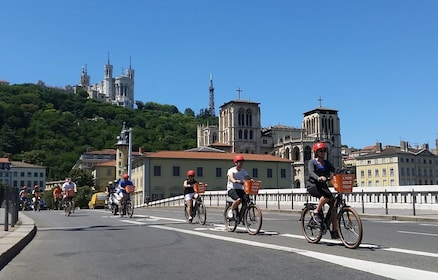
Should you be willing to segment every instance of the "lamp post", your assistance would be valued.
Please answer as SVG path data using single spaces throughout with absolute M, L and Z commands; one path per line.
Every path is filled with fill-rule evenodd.
M 5 190 L 4 196 L 5 204 L 5 216 L 4 231 L 8 231 L 9 227 L 9 199 L 10 201 L 9 194 L 9 190 L 12 184 L 11 175 L 10 168 L 11 170 L 12 164 L 8 161 L 6 162 L 1 162 L 0 165 L 0 170 L 3 170 L 7 171 L 8 176 L 9 180 L 8 185 Z M 0 203 L 1 205 L 1 200 Z

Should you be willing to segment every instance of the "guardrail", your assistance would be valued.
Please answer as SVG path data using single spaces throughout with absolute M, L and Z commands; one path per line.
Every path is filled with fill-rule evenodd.
M 367 209 L 384 209 L 387 215 L 390 209 L 404 209 L 410 211 L 415 217 L 417 210 L 428 211 L 438 211 L 438 186 L 404 186 L 381 188 L 372 187 L 366 188 L 355 187 L 351 193 L 343 194 L 348 204 L 365 213 Z M 254 196 L 256 203 L 261 207 L 267 209 L 290 210 L 300 210 L 306 202 L 317 202 L 317 199 L 308 195 L 306 189 L 261 189 L 258 195 Z M 224 207 L 227 195 L 225 190 L 223 191 L 207 191 L 202 195 L 206 206 Z M 149 201 L 148 206 L 184 206 L 183 195 L 150 202 Z M 139 205 L 141 207 L 147 205 Z

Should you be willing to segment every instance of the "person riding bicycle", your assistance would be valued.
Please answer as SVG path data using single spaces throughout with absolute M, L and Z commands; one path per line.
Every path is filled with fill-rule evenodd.
M 62 190 L 60 186 L 58 185 L 57 184 L 54 188 L 53 193 L 54 204 L 54 208 L 58 210 L 60 209 L 60 205 L 59 204 L 62 200 Z
M 26 206 L 29 201 L 28 198 L 27 186 L 25 184 L 23 187 L 22 185 L 21 191 L 20 189 L 19 195 L 21 202 L 23 206 Z
M 37 203 L 40 203 L 41 196 L 41 192 L 38 185 L 36 183 L 33 190 L 32 191 L 33 198 L 32 196 L 32 201 L 34 205 L 34 211 L 37 211 Z
M 313 219 L 318 223 L 322 223 L 321 214 L 323 206 L 327 203 L 332 204 L 333 195 L 329 189 L 327 182 L 335 171 L 335 169 L 329 161 L 325 159 L 327 149 L 326 145 L 322 142 L 318 142 L 313 145 L 314 159 L 308 161 L 308 169 L 309 177 L 306 183 L 306 188 L 310 195 L 319 199 L 316 209 L 314 210 L 314 214 Z M 336 229 L 336 223 L 335 215 L 332 215 L 332 225 L 334 229 Z M 332 238 L 337 238 L 337 234 L 336 230 L 331 231 Z
M 185 181 L 183 182 L 184 192 L 184 200 L 187 206 L 186 211 L 187 209 L 187 214 L 189 222 L 193 221 L 192 213 L 193 203 L 193 199 L 196 199 L 200 196 L 195 192 L 194 188 L 194 184 L 198 182 L 195 179 L 195 171 L 193 170 L 188 170 L 187 173 L 187 177 Z
M 126 189 L 128 186 L 133 188 L 135 187 L 132 181 L 130 179 L 129 181 L 129 176 L 128 174 L 124 174 L 123 177 L 122 181 L 121 179 L 118 185 L 117 195 L 118 195 L 119 204 L 120 206 L 122 202 L 130 200 L 130 194 Z M 121 209 L 123 210 L 123 215 L 126 215 L 126 209 L 124 206 L 125 209 Z
M 68 199 L 72 202 L 73 206 L 72 208 L 74 209 L 74 202 L 73 197 L 76 195 L 77 191 L 77 187 L 75 183 L 73 182 L 72 182 L 71 178 L 66 178 L 65 182 L 62 186 L 61 188 L 63 193 L 62 204 L 64 204 L 66 199 Z
M 245 200 L 246 195 L 244 191 L 244 180 L 252 180 L 249 175 L 247 171 L 243 167 L 244 161 L 244 157 L 241 155 L 236 155 L 233 159 L 235 166 L 228 169 L 227 174 L 227 194 L 233 201 L 232 205 L 230 209 L 227 214 L 230 219 L 234 217 L 234 210 L 238 210 L 239 205 Z M 237 218 L 240 220 L 241 213 L 239 213 Z

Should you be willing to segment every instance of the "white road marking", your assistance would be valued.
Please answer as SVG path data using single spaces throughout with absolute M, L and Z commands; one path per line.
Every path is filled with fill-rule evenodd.
M 392 279 L 402 280 L 421 279 L 438 279 L 438 273 L 434 272 L 387 264 L 355 259 L 334 255 L 289 247 L 272 244 L 253 241 L 229 237 L 219 236 L 197 231 L 174 228 L 160 225 L 150 225 L 150 227 L 171 231 L 179 232 L 198 236 L 208 238 L 248 245 L 258 247 L 294 253 L 327 262 L 353 269 L 354 269 Z
M 426 233 L 422 232 L 418 232 L 402 231 L 396 231 L 400 233 L 410 234 L 419 235 L 430 236 L 434 236 L 434 237 L 438 236 L 438 234 Z

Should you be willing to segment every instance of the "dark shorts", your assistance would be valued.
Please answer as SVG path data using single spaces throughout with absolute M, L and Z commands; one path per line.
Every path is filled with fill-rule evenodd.
M 309 183 L 307 186 L 307 190 L 311 196 L 319 198 L 322 197 L 328 198 L 332 198 L 333 196 L 327 185 L 328 184 L 321 184 Z
M 239 198 L 243 201 L 245 199 L 245 195 L 246 195 L 243 189 L 234 189 L 234 188 L 228 191 L 228 196 L 230 196 L 233 200 L 237 200 Z

